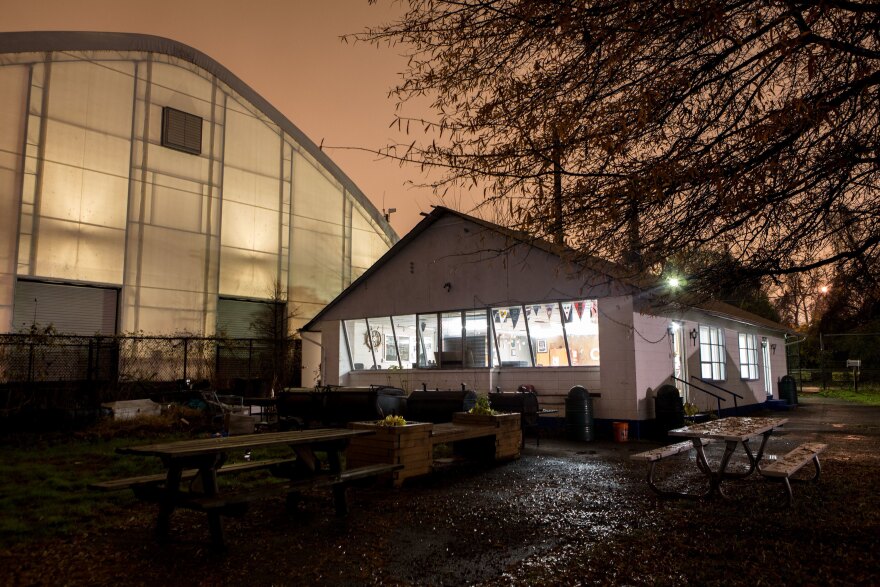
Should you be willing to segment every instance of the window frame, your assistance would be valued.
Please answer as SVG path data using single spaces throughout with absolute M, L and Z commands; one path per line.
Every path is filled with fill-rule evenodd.
M 702 380 L 726 382 L 726 336 L 724 327 L 702 324 L 699 326 L 700 358 L 700 374 Z M 712 341 L 712 334 L 716 335 L 717 342 Z M 705 376 L 707 367 L 710 376 Z
M 744 381 L 756 381 L 760 380 L 760 368 L 758 360 L 758 342 L 756 334 L 738 332 L 738 339 L 740 358 L 740 379 Z M 742 344 L 745 340 L 745 346 Z

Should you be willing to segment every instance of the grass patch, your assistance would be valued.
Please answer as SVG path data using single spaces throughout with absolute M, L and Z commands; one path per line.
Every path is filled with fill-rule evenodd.
M 104 421 L 89 429 L 75 433 L 11 434 L 0 439 L 0 522 L 0 548 L 14 543 L 61 535 L 70 535 L 110 524 L 136 501 L 130 491 L 103 493 L 87 489 L 89 484 L 110 479 L 164 472 L 159 459 L 139 458 L 116 454 L 116 448 L 207 435 L 200 413 L 175 410 L 160 416 L 121 421 Z
M 119 421 L 105 420 L 88 429 L 74 433 L 34 434 L 10 434 L 0 439 L 0 549 L 19 543 L 61 536 L 71 536 L 113 526 L 121 519 L 129 519 L 133 513 L 154 516 L 155 509 L 141 506 L 130 490 L 103 492 L 88 489 L 89 484 L 101 481 L 166 472 L 159 458 L 116 454 L 116 448 L 209 436 L 212 432 L 198 411 L 176 409 L 162 415 Z M 223 476 L 221 484 L 227 490 L 258 485 L 274 481 L 268 471 L 260 470 L 242 474 Z M 273 446 L 253 450 L 248 458 L 255 460 L 291 457 L 289 447 Z M 243 462 L 244 452 L 229 454 L 229 463 Z M 326 453 L 315 452 L 320 461 L 326 460 Z
M 850 388 L 846 389 L 829 388 L 819 393 L 820 397 L 835 398 L 865 405 L 880 406 L 880 387 L 874 386 L 861 387 L 857 392 Z

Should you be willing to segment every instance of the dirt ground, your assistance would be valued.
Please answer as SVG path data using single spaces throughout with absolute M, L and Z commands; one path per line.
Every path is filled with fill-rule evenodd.
M 405 484 L 400 490 L 377 487 L 350 491 L 351 515 L 337 520 L 327 494 L 316 494 L 295 512 L 285 512 L 281 498 L 257 503 L 246 517 L 226 520 L 229 553 L 219 554 L 209 549 L 205 518 L 187 511 L 174 513 L 172 542 L 161 546 L 153 538 L 154 509 L 137 504 L 106 531 L 11 548 L 0 554 L 0 583 L 7 585 L 738 585 L 880 585 L 880 502 L 880 408 L 865 407 L 809 396 L 796 410 L 774 414 L 791 420 L 772 440 L 767 453 L 781 453 L 807 439 L 830 444 L 822 458 L 823 472 L 819 483 L 794 485 L 795 505 L 787 509 L 783 486 L 755 477 L 727 484 L 728 500 L 690 501 L 657 499 L 646 487 L 644 464 L 630 461 L 629 455 L 655 446 L 649 441 L 582 443 L 555 439 L 529 440 L 520 460 L 492 467 L 456 466 Z M 701 483 L 691 457 L 671 459 L 664 469 L 691 487 Z

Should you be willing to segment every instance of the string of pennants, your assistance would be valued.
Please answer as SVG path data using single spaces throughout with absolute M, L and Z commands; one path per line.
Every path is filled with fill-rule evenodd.
M 591 299 L 590 301 L 568 302 L 561 304 L 565 322 L 569 323 L 573 321 L 574 313 L 576 313 L 579 319 L 583 321 L 585 312 L 591 321 L 597 321 L 598 313 L 597 301 Z M 509 319 L 512 323 L 512 327 L 516 327 L 522 314 L 522 310 L 519 306 L 506 308 L 493 309 L 493 318 L 495 323 L 505 323 Z M 548 320 L 552 317 L 553 311 L 558 308 L 558 304 L 532 304 L 524 307 L 526 319 L 545 314 Z

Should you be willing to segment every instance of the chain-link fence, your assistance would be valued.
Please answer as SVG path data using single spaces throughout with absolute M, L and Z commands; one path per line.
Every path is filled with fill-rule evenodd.
M 8 415 L 24 410 L 58 409 L 67 410 L 96 409 L 102 402 L 145 398 L 191 385 L 244 395 L 258 396 L 267 394 L 270 389 L 300 385 L 300 341 L 291 339 L 276 340 L 187 337 L 150 337 L 144 336 L 90 337 L 44 334 L 0 334 L 0 413 Z
M 798 382 L 800 387 L 825 389 L 834 388 L 838 389 L 862 387 L 880 387 L 880 333 L 848 333 L 844 334 L 820 334 L 818 357 L 815 357 L 809 368 L 801 367 L 800 357 L 789 355 L 789 372 Z

